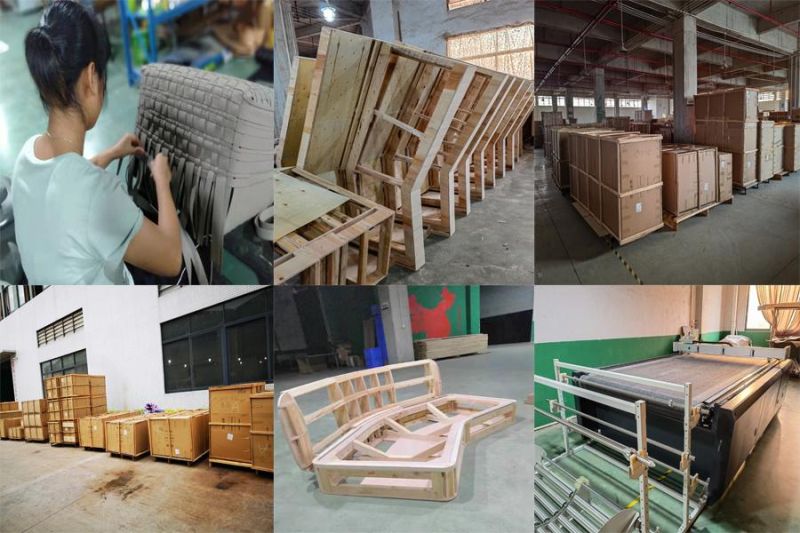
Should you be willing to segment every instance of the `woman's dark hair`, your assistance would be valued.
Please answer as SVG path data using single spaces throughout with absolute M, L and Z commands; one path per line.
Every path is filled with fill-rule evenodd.
M 44 12 L 39 25 L 28 32 L 25 41 L 25 51 L 27 64 L 45 109 L 79 107 L 75 92 L 75 85 L 83 69 L 93 62 L 105 95 L 107 65 L 110 53 L 110 44 L 105 30 L 93 12 L 79 3 L 72 0 L 55 0 Z

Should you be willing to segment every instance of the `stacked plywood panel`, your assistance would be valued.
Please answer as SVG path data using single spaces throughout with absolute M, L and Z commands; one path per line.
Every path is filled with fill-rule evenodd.
M 788 172 L 792 172 L 800 170 L 800 124 L 791 123 L 785 126 L 783 130 L 783 152 L 782 157 L 784 170 Z
M 253 470 L 269 472 L 274 472 L 274 391 L 271 385 L 268 385 L 268 391 L 256 394 L 250 396 L 251 407 L 251 427 L 250 431 L 253 463 Z
M 23 424 L 25 428 L 25 439 L 29 441 L 47 441 L 49 437 L 48 432 L 47 400 L 41 399 L 22 402 Z
M 282 221 L 289 231 L 275 240 L 275 278 L 278 284 L 301 275 L 284 265 L 301 256 L 307 258 L 308 268 L 334 273 L 358 257 L 359 264 L 380 263 L 387 252 L 392 263 L 415 271 L 425 264 L 424 240 L 430 232 L 449 237 L 455 230 L 455 213 L 470 214 L 472 200 L 483 199 L 486 191 L 514 165 L 521 153 L 523 127 L 533 108 L 533 83 L 526 80 L 396 43 L 390 43 L 324 27 L 313 68 L 299 60 L 294 68 L 291 104 L 284 118 L 285 137 L 279 151 L 280 167 L 291 165 L 318 179 L 322 179 L 396 213 L 387 248 L 379 231 L 368 231 L 338 239 L 344 244 L 335 250 L 330 244 L 348 225 L 335 208 L 316 214 L 300 226 L 291 221 Z M 300 282 L 341 283 L 352 278 L 345 275 L 316 276 L 313 272 Z M 277 218 L 297 210 L 286 204 L 275 213 Z M 384 277 L 380 275 L 364 276 L 360 283 L 376 283 Z M 311 209 L 312 204 L 300 198 L 298 207 Z
M 45 380 L 45 387 L 47 399 L 48 423 L 48 432 L 51 445 L 64 444 L 79 445 L 79 422 L 81 418 L 105 413 L 107 409 L 105 381 L 105 377 L 82 374 L 70 374 L 63 376 L 55 376 Z
M 422 339 L 414 341 L 414 347 L 415 359 L 437 359 L 486 352 L 488 349 L 488 335 L 484 334 L 472 334 L 467 335 L 439 338 L 434 338 Z
M 9 435 L 11 428 L 22 426 L 23 421 L 22 412 L 18 402 L 2 402 L 0 405 L 0 438 L 6 439 L 11 437 Z
M 79 438 L 80 446 L 89 449 L 106 450 L 106 442 L 105 423 L 113 420 L 125 418 L 130 418 L 139 414 L 135 411 L 125 411 L 123 412 L 109 413 L 93 416 L 82 417 L 79 422 Z
M 737 88 L 696 95 L 694 105 L 696 121 L 695 141 L 699 144 L 717 147 L 721 150 L 732 153 L 733 163 L 733 181 L 736 188 L 745 189 L 757 184 L 756 170 L 758 158 L 758 134 L 757 89 Z
M 265 384 L 257 382 L 209 388 L 209 409 L 210 413 L 209 424 L 210 446 L 209 459 L 210 463 L 224 464 L 238 466 L 253 467 L 253 461 L 251 435 L 251 396 L 265 391 Z
M 105 429 L 106 451 L 113 455 L 135 459 L 141 457 L 149 452 L 148 416 L 144 415 L 110 420 L 105 421 Z
M 185 410 L 174 413 L 163 413 L 148 417 L 150 452 L 153 457 L 182 461 L 191 464 L 205 455 L 209 449 L 209 411 L 205 409 Z

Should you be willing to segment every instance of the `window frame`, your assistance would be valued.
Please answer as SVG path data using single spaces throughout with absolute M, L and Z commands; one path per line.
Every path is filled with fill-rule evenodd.
M 445 35 L 445 54 L 447 57 L 472 64 L 476 64 L 471 61 L 478 59 L 493 57 L 496 61 L 498 57 L 528 52 L 533 56 L 535 52 L 535 34 L 532 38 L 530 47 L 501 51 L 495 51 L 494 53 L 471 56 L 457 57 L 450 55 L 450 43 L 452 39 L 462 38 L 471 35 L 477 35 L 493 33 L 497 34 L 505 30 L 530 26 L 532 32 L 536 31 L 534 21 L 528 21 L 517 24 L 505 25 L 492 28 L 473 31 L 469 31 L 452 35 L 448 34 Z M 531 62 L 532 70 L 530 80 L 535 74 L 535 57 L 531 57 Z M 511 73 L 501 71 L 494 69 L 489 69 L 505 73 L 511 75 Z M 518 77 L 523 77 L 517 74 Z
M 47 398 L 44 384 L 46 379 L 53 376 L 65 375 L 68 373 L 88 373 L 88 356 L 86 348 L 84 348 L 68 353 L 43 361 L 39 361 L 43 397 Z M 56 372 L 49 371 L 46 376 L 43 370 L 45 364 L 48 364 L 52 371 L 52 363 L 58 360 L 61 364 L 61 368 Z M 63 365 L 63 361 L 69 356 L 73 356 L 73 366 L 66 369 Z M 82 353 L 84 354 L 85 362 L 80 365 L 76 365 L 74 362 L 77 355 Z
M 271 300 L 271 294 L 269 286 L 255 291 L 249 292 L 245 294 L 195 310 L 190 313 L 173 318 L 160 324 L 160 331 L 161 335 L 163 382 L 164 393 L 169 394 L 207 390 L 208 386 L 195 386 L 194 357 L 192 345 L 192 338 L 211 333 L 217 333 L 222 367 L 222 382 L 214 386 L 231 384 L 228 363 L 227 333 L 229 328 L 260 320 L 264 320 L 267 344 L 266 348 L 268 361 L 266 381 L 272 382 L 272 368 L 273 354 L 271 349 L 272 339 L 271 327 L 273 314 L 270 304 Z M 164 352 L 165 346 L 186 340 L 189 352 L 189 368 L 190 388 L 170 390 L 167 381 L 166 362 Z M 236 300 L 250 297 L 263 292 L 265 300 L 265 306 L 262 312 L 228 321 L 226 317 L 225 305 Z M 193 330 L 191 317 L 215 307 L 221 307 L 223 316 L 221 322 L 213 326 Z M 186 333 L 165 338 L 163 334 L 163 328 L 165 324 L 182 319 L 189 319 Z

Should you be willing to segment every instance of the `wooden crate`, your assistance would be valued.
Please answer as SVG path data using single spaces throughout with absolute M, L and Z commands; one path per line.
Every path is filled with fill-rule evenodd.
M 148 453 L 149 449 L 148 416 L 135 416 L 128 418 L 123 418 L 105 421 L 106 445 L 106 451 L 113 455 L 125 456 L 131 458 L 137 458 Z
M 201 410 L 186 410 L 171 414 L 162 413 L 148 417 L 150 446 L 151 456 L 193 463 L 209 451 L 209 410 L 199 409 Z
M 274 283 L 281 284 L 296 279 L 302 283 L 318 285 L 359 284 L 376 284 L 385 278 L 389 270 L 390 250 L 394 220 L 393 211 L 299 168 L 275 171 L 276 205 L 286 207 L 277 211 L 274 247 L 278 257 L 274 265 Z M 296 210 L 290 206 L 302 206 Z
M 209 409 L 210 413 L 209 424 L 209 462 L 252 467 L 252 447 L 250 434 L 251 428 L 251 396 L 265 391 L 265 383 L 261 382 L 234 385 L 209 388 Z
M 416 359 L 437 359 L 477 353 L 482 353 L 488 351 L 488 335 L 484 334 L 472 334 L 467 335 L 439 338 L 435 338 L 423 339 L 414 341 L 414 351 Z
M 8 438 L 12 440 L 25 440 L 25 428 L 20 425 L 8 428 Z
M 106 445 L 106 441 L 105 422 L 125 418 L 130 418 L 138 415 L 137 411 L 125 411 L 123 412 L 109 413 L 83 417 L 79 422 L 79 438 L 80 446 L 87 448 L 101 449 L 105 451 Z
M 21 417 L 15 417 L 11 418 L 0 418 L 0 438 L 6 439 L 9 438 L 9 431 L 15 427 L 22 426 L 23 422 Z
M 11 401 L 9 402 L 0 402 L 0 412 L 9 411 L 16 411 L 21 410 L 20 407 L 19 402 L 15 402 Z
M 251 427 L 250 431 L 252 454 L 253 469 L 269 472 L 274 472 L 274 390 L 268 391 L 250 396 L 251 408 Z

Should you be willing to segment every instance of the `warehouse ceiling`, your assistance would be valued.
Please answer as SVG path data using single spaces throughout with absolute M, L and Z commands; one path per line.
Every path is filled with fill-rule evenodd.
M 791 0 L 536 0 L 536 47 L 535 70 L 537 90 L 562 94 L 564 88 L 572 88 L 575 95 L 592 93 L 594 81 L 592 72 L 595 67 L 605 67 L 606 95 L 668 95 L 672 93 L 672 23 L 685 14 L 696 16 L 698 33 L 698 91 L 734 86 L 786 89 L 789 56 L 797 51 L 800 38 L 800 1 Z
M 308 57 L 315 57 L 321 31 L 324 26 L 346 30 L 352 33 L 364 34 L 362 26 L 369 3 L 362 0 L 289 0 L 298 46 L 298 51 L 301 56 Z M 323 8 L 332 8 L 333 20 L 326 20 L 323 13 Z

